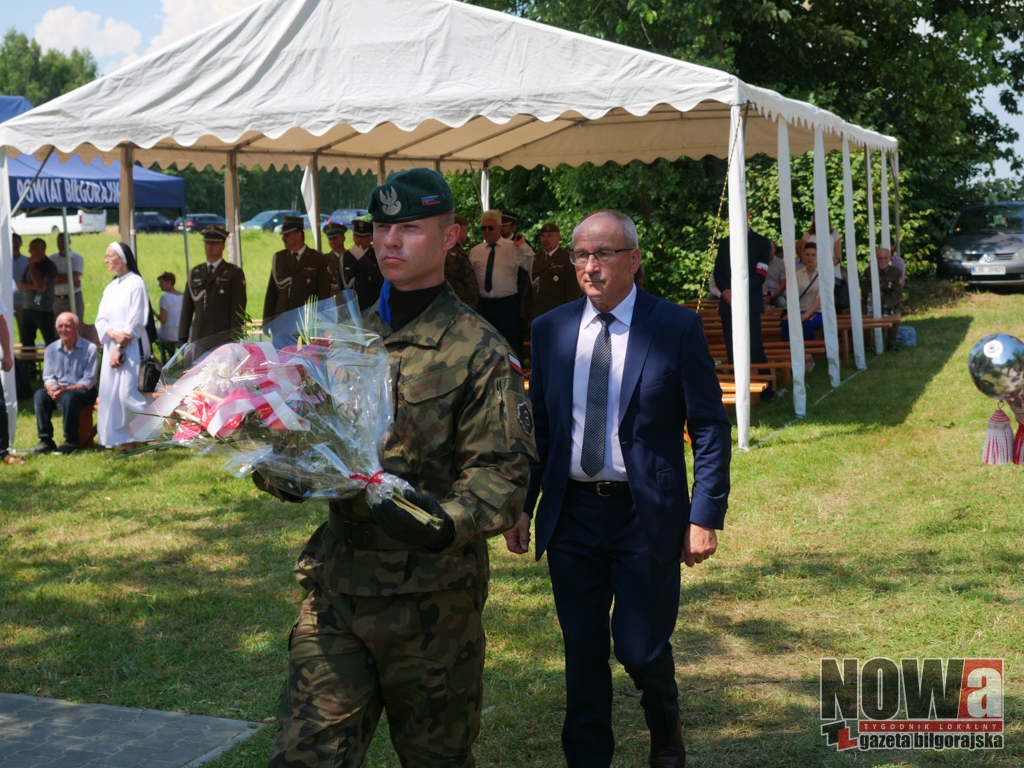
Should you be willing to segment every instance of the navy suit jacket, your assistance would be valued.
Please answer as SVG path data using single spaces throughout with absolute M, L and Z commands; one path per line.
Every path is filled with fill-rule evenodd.
M 660 564 L 680 555 L 684 534 L 689 521 L 718 530 L 723 527 L 730 485 L 731 429 L 700 318 L 696 313 L 638 290 L 629 332 L 621 389 L 619 438 L 634 506 L 652 553 Z M 562 506 L 570 467 L 574 365 L 579 327 L 587 296 L 539 316 L 532 325 L 530 395 L 532 401 L 539 461 L 531 464 L 530 485 L 524 507 L 529 515 L 535 511 L 537 559 L 550 543 Z M 688 491 L 684 452 L 684 427 L 689 431 L 694 455 L 694 482 L 692 502 Z

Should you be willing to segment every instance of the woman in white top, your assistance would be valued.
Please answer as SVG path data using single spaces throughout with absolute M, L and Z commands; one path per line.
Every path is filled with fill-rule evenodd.
M 108 271 L 114 273 L 115 277 L 104 290 L 99 307 L 95 325 L 103 350 L 99 387 L 97 427 L 99 443 L 108 448 L 124 445 L 129 450 L 135 447 L 128 424 L 146 407 L 146 399 L 138 390 L 138 375 L 143 352 L 151 345 L 145 329 L 149 308 L 148 293 L 129 246 L 123 243 L 113 243 L 106 249 L 105 260 Z
M 823 323 L 820 307 L 819 282 L 817 268 L 817 243 L 809 242 L 803 246 L 802 265 L 796 272 L 796 278 L 804 340 L 816 338 L 818 331 L 822 329 Z M 782 337 L 783 341 L 789 341 L 789 324 L 784 321 L 781 326 Z M 812 356 L 808 354 L 805 358 L 805 366 L 807 371 L 813 370 L 814 364 Z M 781 286 L 785 291 L 785 280 Z

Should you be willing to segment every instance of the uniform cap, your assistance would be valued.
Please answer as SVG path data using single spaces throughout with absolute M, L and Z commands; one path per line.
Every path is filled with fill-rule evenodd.
M 349 229 L 343 224 L 331 221 L 330 221 L 324 226 L 323 231 L 328 238 L 332 238 L 338 236 L 343 236 Z
M 294 216 L 284 216 L 282 224 L 282 234 L 298 231 L 298 232 L 302 232 L 304 228 L 302 217 Z
M 518 217 L 516 214 L 509 212 L 502 212 L 502 224 L 511 224 L 518 225 Z
M 395 223 L 427 218 L 454 211 L 454 198 L 448 183 L 439 172 L 426 168 L 414 168 L 391 173 L 383 184 L 373 190 L 367 207 L 374 222 Z
M 203 242 L 220 243 L 225 243 L 228 237 L 228 232 L 225 228 L 218 225 L 210 225 L 202 230 Z
M 548 222 L 541 226 L 540 231 L 541 233 L 550 232 L 560 233 L 560 230 L 557 224 L 553 222 Z
M 359 219 L 354 221 L 353 222 L 353 234 L 361 236 L 369 236 L 373 234 L 373 229 L 372 222 L 364 219 Z

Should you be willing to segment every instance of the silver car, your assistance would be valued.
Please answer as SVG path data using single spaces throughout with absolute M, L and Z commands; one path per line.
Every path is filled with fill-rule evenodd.
M 961 278 L 978 285 L 1024 285 L 1024 202 L 1000 202 L 970 205 L 962 209 L 952 223 L 940 249 L 939 274 L 948 277 Z

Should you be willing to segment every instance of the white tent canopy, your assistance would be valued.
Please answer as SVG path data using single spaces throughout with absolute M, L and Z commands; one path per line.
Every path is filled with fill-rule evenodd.
M 207 29 L 0 125 L 0 152 L 69 155 L 112 161 L 225 167 L 228 226 L 238 232 L 237 166 L 306 166 L 383 172 L 425 164 L 446 172 L 501 167 L 642 161 L 728 155 L 734 145 L 739 156 L 779 152 L 778 120 L 788 128 L 789 152 L 838 149 L 845 143 L 894 154 L 896 140 L 853 125 L 824 110 L 745 83 L 725 73 L 450 0 L 264 0 Z M 745 222 L 742 217 L 732 226 L 734 288 L 746 286 Z M 737 381 L 741 445 L 745 444 L 748 401 L 738 352 Z M 121 221 L 130 222 L 131 195 L 125 194 Z M 736 327 L 746 326 L 745 309 L 736 307 Z M 746 205 L 738 201 L 729 207 L 732 220 Z M 742 162 L 730 165 L 742 180 Z

